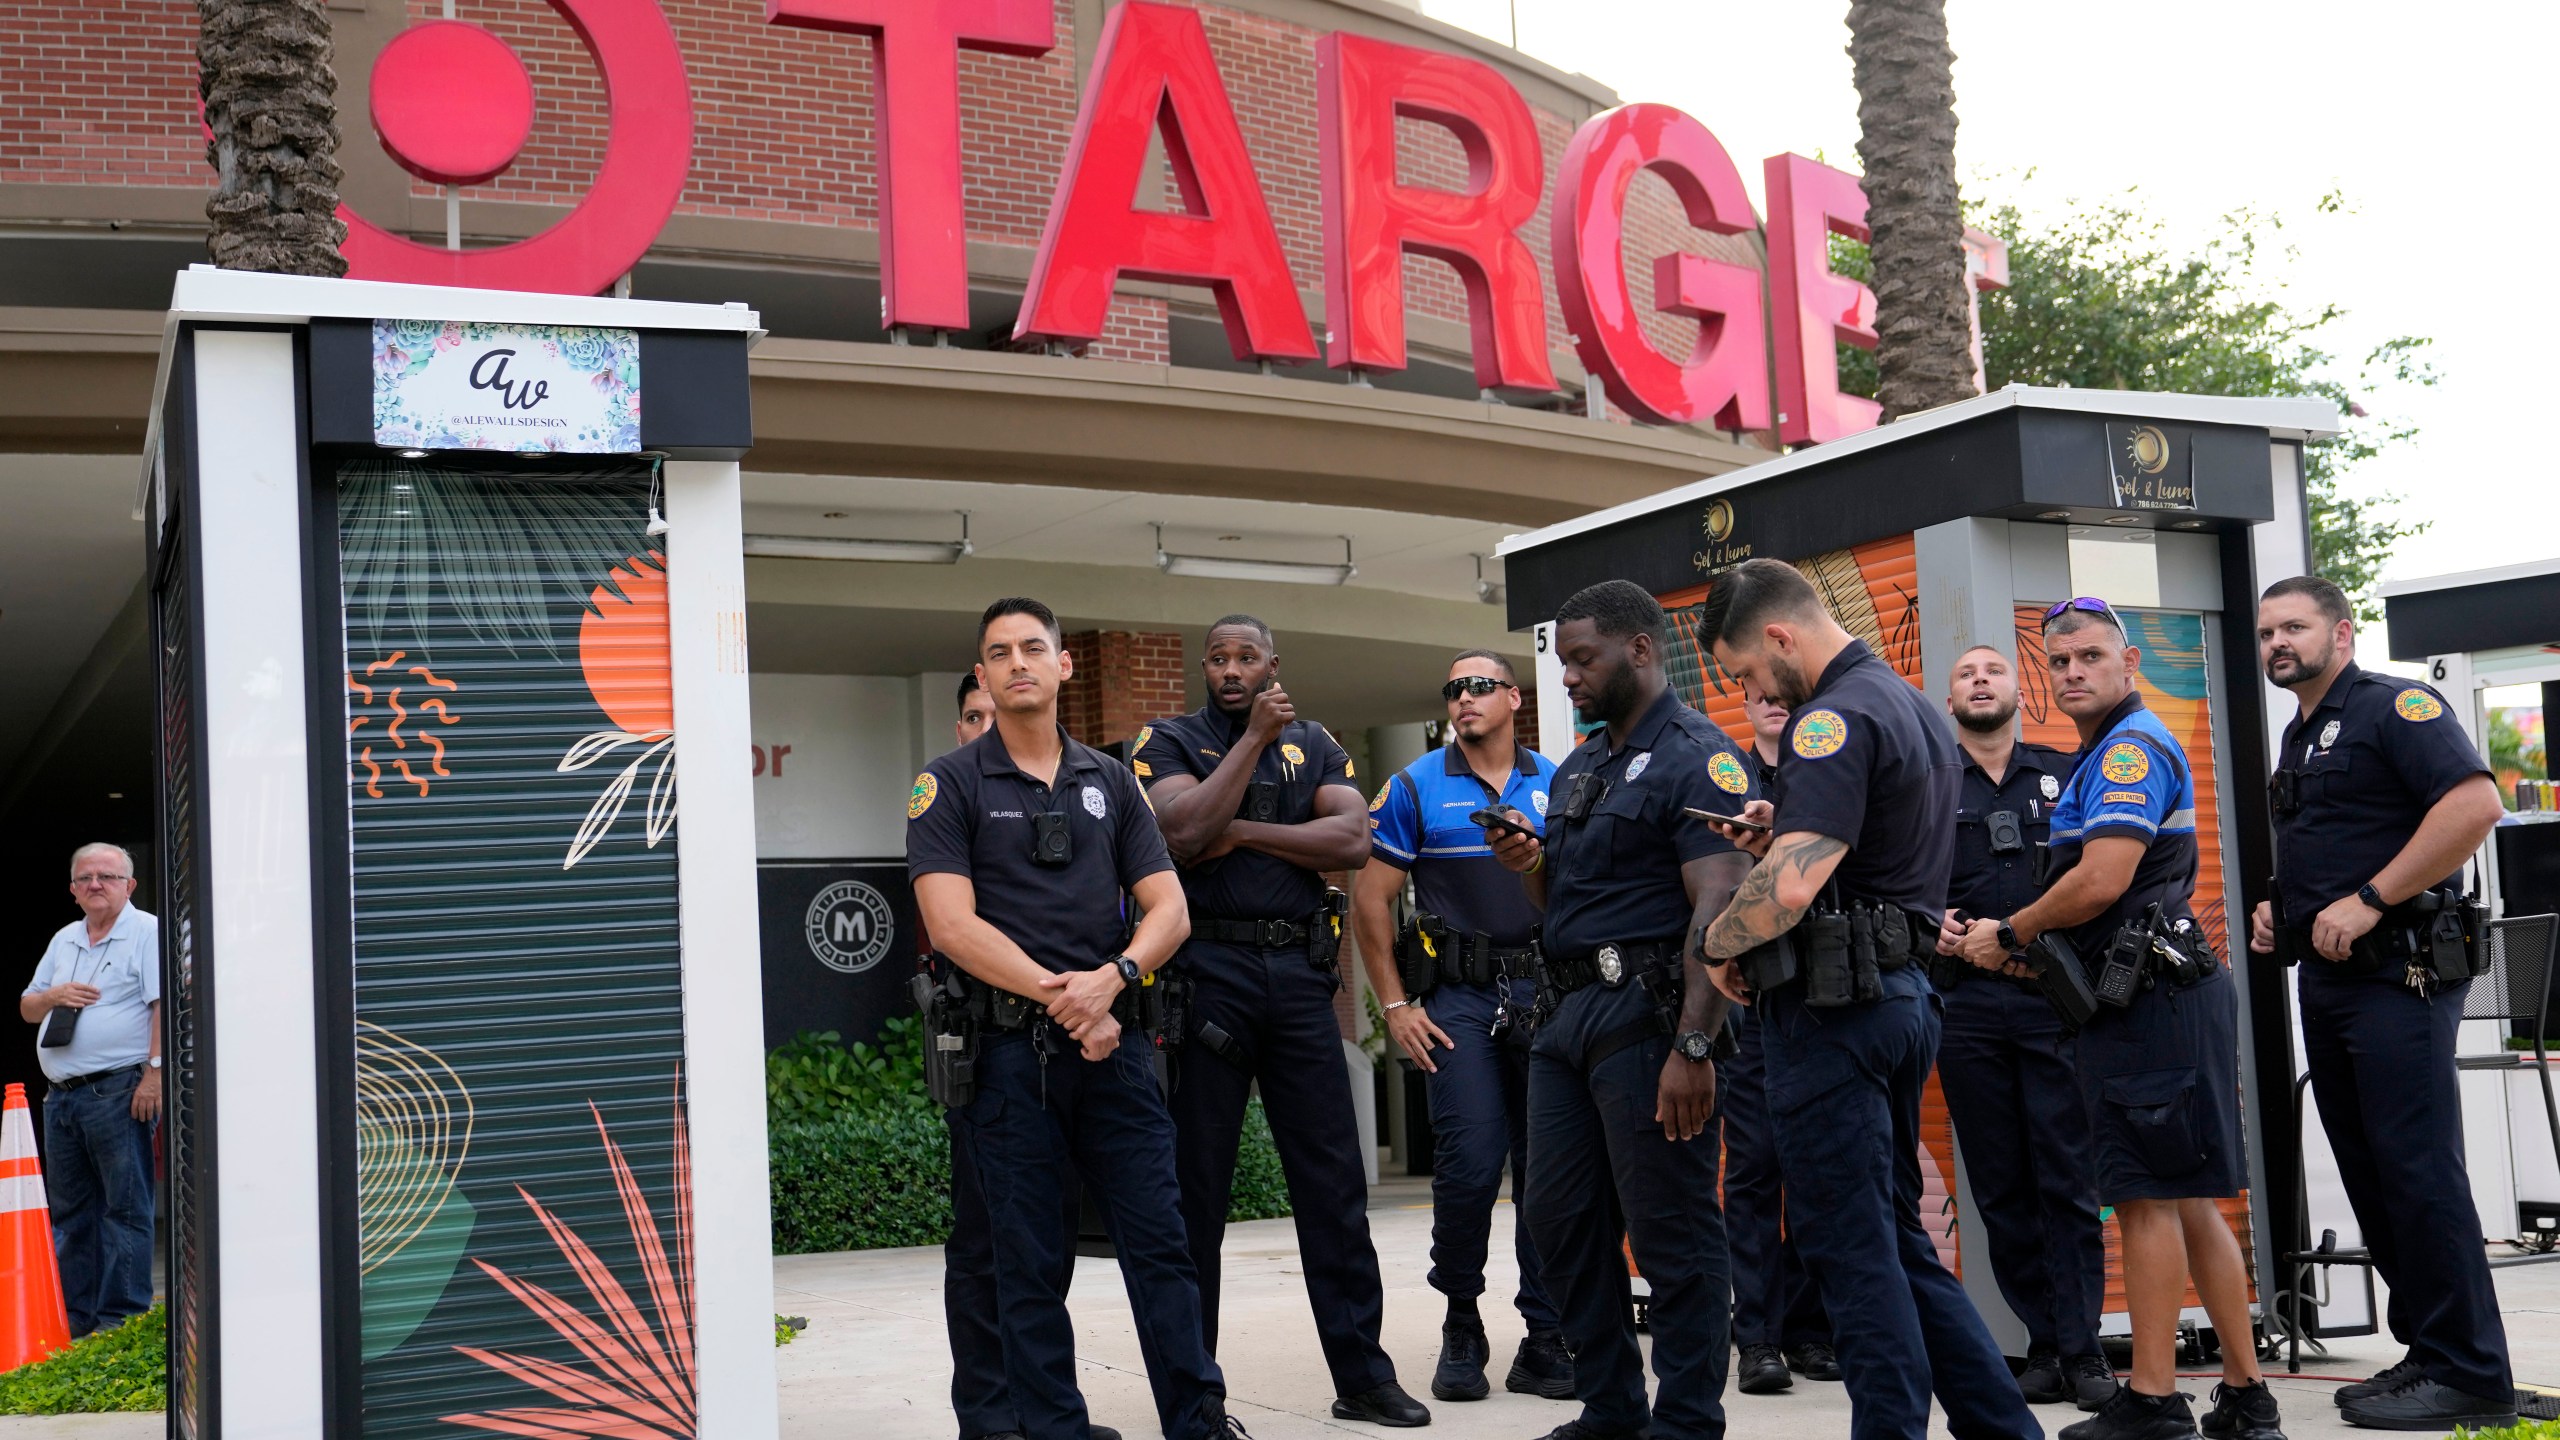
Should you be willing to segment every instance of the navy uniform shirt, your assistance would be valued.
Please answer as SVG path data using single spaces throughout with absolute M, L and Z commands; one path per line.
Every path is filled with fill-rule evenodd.
M 1958 792 L 1959 752 L 1947 732 L 1944 714 L 1861 643 L 1854 639 L 1823 671 L 1810 698 L 1791 712 L 1781 759 L 1774 834 L 1815 833 L 1841 840 L 1851 847 L 1833 873 L 1841 898 L 1895 904 L 1935 924 L 1944 913 L 1951 865 L 1950 834 Z
M 2275 816 L 2277 885 L 2283 920 L 2306 927 L 2332 902 L 2354 895 L 2404 849 L 2428 810 L 2457 784 L 2488 769 L 2439 694 L 2424 684 L 2370 672 L 2350 663 L 2343 667 L 2317 708 L 2288 725 L 2280 747 L 2279 770 L 2295 772 L 2299 810 Z M 2459 888 L 2460 868 L 2437 886 Z
M 1963 763 L 1956 816 L 1955 849 L 1947 906 L 1971 918 L 2007 918 L 2033 901 L 2039 892 L 2033 878 L 2036 847 L 2047 843 L 2052 812 L 2073 769 L 2070 755 L 2042 744 L 2016 743 L 2005 776 L 1996 783 L 1968 756 Z M 1994 855 L 1987 816 L 2004 810 L 2016 816 L 2023 848 L 2010 854 Z
M 1091 969 L 1119 952 L 1125 937 L 1122 891 L 1173 866 L 1152 814 L 1129 772 L 1109 756 L 1066 737 L 1052 787 L 1019 770 L 995 728 L 975 741 L 936 759 L 916 778 L 908 806 L 907 855 L 909 875 L 957 874 L 973 881 L 978 914 L 1047 970 L 1063 973 Z M 1053 811 L 1067 815 L 1073 855 L 1063 867 L 1040 864 L 1033 860 L 1033 814 Z
M 1750 762 L 1718 727 L 1666 690 L 1630 728 L 1625 746 L 1612 753 L 1607 730 L 1594 731 L 1553 775 L 1546 829 L 1548 889 L 1544 942 L 1548 954 L 1579 959 L 1606 943 L 1677 939 L 1685 935 L 1693 915 L 1680 868 L 1690 861 L 1735 850 L 1731 843 L 1706 823 L 1684 814 L 1684 806 L 1734 815 L 1757 793 Z M 1577 782 L 1593 797 L 1585 817 L 1577 823 L 1566 814 Z
M 1181 876 L 1193 917 L 1249 920 L 1306 918 L 1317 908 L 1325 889 L 1319 873 L 1255 850 L 1238 848 L 1216 859 L 1182 869 Z M 1326 785 L 1358 786 L 1349 756 L 1319 724 L 1294 720 L 1261 752 L 1249 781 L 1278 784 L 1278 824 L 1303 824 L 1314 817 L 1316 790 Z M 1246 732 L 1245 716 L 1230 717 L 1214 706 L 1162 720 L 1142 729 L 1132 749 L 1132 764 L 1141 783 L 1148 786 L 1180 774 L 1206 780 Z
M 2124 924 L 2141 920 L 2152 903 L 2162 905 L 2164 919 L 2192 918 L 2191 901 L 2198 865 L 2195 786 L 2182 747 L 2136 692 L 2125 697 L 2102 722 L 2097 740 L 2085 750 L 2051 817 L 2049 884 L 2076 865 L 2088 840 L 2123 835 L 2146 843 L 2126 890 L 2099 916 L 2066 932 L 2082 957 L 2096 957 Z
M 1455 743 L 1420 758 L 1390 779 L 1371 803 L 1372 853 L 1411 873 L 1418 910 L 1439 916 L 1459 932 L 1487 934 L 1494 945 L 1510 949 L 1528 945 L 1539 917 L 1519 876 L 1500 865 L 1486 839 L 1486 830 L 1467 818 L 1482 808 L 1517 811 L 1533 830 L 1543 833 L 1555 764 L 1535 751 L 1516 746 L 1512 772 L 1499 795 L 1472 771 L 1463 748 Z

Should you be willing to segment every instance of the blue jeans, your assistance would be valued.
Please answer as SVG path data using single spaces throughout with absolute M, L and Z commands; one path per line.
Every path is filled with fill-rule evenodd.
M 1427 1006 L 1430 1017 L 1457 1045 L 1434 1053 L 1439 1070 L 1427 1082 L 1434 1137 L 1432 1266 L 1428 1283 L 1451 1298 L 1475 1299 L 1486 1290 L 1484 1271 L 1504 1166 L 1510 1165 L 1514 1201 L 1513 1230 L 1520 1282 L 1513 1302 L 1531 1331 L 1558 1330 L 1561 1321 L 1546 1291 L 1528 1223 L 1528 1049 L 1509 1034 L 1497 1040 L 1488 1034 L 1501 1001 L 1495 987 L 1448 983 L 1434 991 Z M 1511 981 L 1516 1015 L 1528 1014 L 1534 986 Z
M 72 1090 L 53 1089 L 45 1099 L 42 1165 L 69 1328 L 75 1338 L 147 1311 L 152 1302 L 151 1268 L 154 1242 L 154 1204 L 148 1125 L 131 1117 L 131 1102 L 142 1072 L 138 1070 Z

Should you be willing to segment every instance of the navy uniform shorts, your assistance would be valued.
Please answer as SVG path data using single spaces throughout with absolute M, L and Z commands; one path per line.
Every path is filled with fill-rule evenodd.
M 2228 967 L 2217 966 L 2205 980 L 2183 988 L 2159 979 L 2123 1010 L 2101 1006 L 2077 1040 L 2078 1077 L 2092 1125 L 2099 1201 L 2235 1197 L 2244 1186 L 2239 1109 L 2236 981 Z

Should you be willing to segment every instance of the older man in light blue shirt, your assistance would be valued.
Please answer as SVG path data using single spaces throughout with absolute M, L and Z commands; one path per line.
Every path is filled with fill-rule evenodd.
M 162 1101 L 158 921 L 130 903 L 135 884 L 131 856 L 118 846 L 91 843 L 73 854 L 71 890 L 85 916 L 55 934 L 21 999 L 21 1017 L 39 1025 L 38 1059 L 51 1084 L 44 1108 L 43 1164 L 67 1315 L 73 1337 L 113 1326 L 150 1308 L 154 1218 L 150 1131 Z

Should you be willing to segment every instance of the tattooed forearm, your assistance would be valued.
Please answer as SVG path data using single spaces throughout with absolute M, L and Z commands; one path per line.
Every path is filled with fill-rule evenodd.
M 1745 877 L 1728 906 L 1707 931 L 1704 942 L 1705 953 L 1717 960 L 1729 959 L 1779 936 L 1797 924 L 1809 909 L 1816 892 L 1849 846 L 1836 838 L 1801 831 L 1782 838 L 1777 847 Z M 1788 904 L 1789 892 L 1801 898 Z

